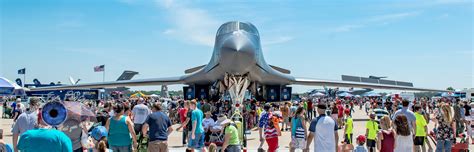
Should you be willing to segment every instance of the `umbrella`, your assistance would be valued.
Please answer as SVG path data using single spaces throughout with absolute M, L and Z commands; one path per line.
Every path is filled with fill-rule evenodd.
M 311 95 L 312 96 L 325 96 L 325 94 L 320 92 L 317 92 Z
M 349 93 L 345 92 L 343 93 L 338 94 L 338 96 L 343 97 L 352 97 L 353 95 Z
M 158 97 L 158 95 L 154 94 L 148 96 L 152 97 Z
M 68 117 L 71 118 L 76 118 L 82 121 L 84 121 L 88 120 L 94 122 L 96 122 L 97 121 L 95 113 L 93 112 L 81 102 L 70 101 L 66 101 L 65 100 L 64 105 L 68 111 Z
M 363 94 L 365 95 L 363 96 L 374 97 L 380 97 L 381 95 L 375 92 L 368 92 Z
M 0 95 L 11 95 L 13 92 L 14 91 L 15 87 L 8 79 L 1 77 L 0 78 Z

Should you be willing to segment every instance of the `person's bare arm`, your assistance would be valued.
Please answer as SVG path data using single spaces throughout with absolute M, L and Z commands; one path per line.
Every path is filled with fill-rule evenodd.
M 14 152 L 18 152 L 17 146 L 18 140 L 19 133 L 18 135 L 18 133 L 14 133 L 13 136 L 13 146 Z
M 413 134 L 414 132 L 413 137 L 415 137 L 416 133 L 415 135 L 416 131 L 416 121 L 413 121 L 411 122 L 413 127 L 412 126 L 413 130 Z
M 132 136 L 133 141 L 134 145 L 136 144 L 135 148 L 138 144 L 137 143 L 137 139 L 136 134 L 133 127 L 133 122 L 128 118 L 126 118 L 126 121 L 128 128 L 129 131 Z
M 145 122 L 142 127 L 141 132 L 142 130 L 142 133 L 145 137 L 148 136 L 148 127 L 149 127 L 147 123 Z
M 335 143 L 335 149 L 338 149 L 338 143 L 337 145 L 339 138 L 337 130 L 334 132 L 335 136 L 335 141 L 336 145 Z
M 190 119 L 191 118 L 186 118 L 185 122 L 179 127 L 176 129 L 179 130 L 184 127 L 189 123 Z
M 224 143 L 223 143 L 221 151 L 225 151 L 225 150 L 229 144 L 230 136 L 230 134 L 226 134 L 224 138 Z
M 168 128 L 167 134 L 168 136 L 172 133 L 173 129 L 172 126 L 171 126 L 169 127 Z
M 306 148 L 305 146 L 306 151 L 309 151 L 309 147 L 313 139 L 313 135 L 314 136 L 312 132 L 311 131 L 307 137 Z
M 307 131 L 308 133 L 306 123 L 304 119 L 302 119 L 301 123 L 302 121 L 303 130 L 304 128 L 304 132 L 305 138 L 308 134 Z
M 111 118 L 107 119 L 105 126 L 105 127 L 108 133 L 110 130 L 109 129 L 110 123 L 110 119 L 114 119 L 113 118 L 112 116 Z
M 192 134 L 192 139 L 195 139 L 195 132 L 197 124 L 197 121 L 193 121 L 195 122 L 192 122 L 192 129 L 191 136 Z
M 382 132 L 378 132 L 377 137 L 378 137 L 377 140 L 377 150 L 379 150 L 380 152 L 381 148 L 381 143 L 383 139 L 383 137 Z

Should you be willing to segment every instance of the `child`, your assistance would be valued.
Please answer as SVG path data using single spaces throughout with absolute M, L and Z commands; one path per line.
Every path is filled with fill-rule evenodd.
M 279 131 L 275 126 L 274 120 L 270 119 L 269 118 L 267 128 L 265 128 L 265 137 L 268 147 L 268 152 L 275 152 L 278 148 L 278 135 L 279 137 L 278 131 Z M 275 124 L 278 125 L 278 123 Z
M 367 152 L 367 150 L 364 146 L 365 142 L 366 139 L 364 135 L 359 135 L 356 140 L 357 140 L 357 144 L 358 144 L 356 148 L 355 147 L 354 152 Z
M 208 150 L 210 151 L 208 152 L 217 152 L 217 145 L 215 143 L 211 143 L 209 146 Z
M 0 129 L 0 152 L 11 152 L 13 151 L 13 147 L 9 144 L 6 144 L 3 140 L 3 131 L 4 130 Z

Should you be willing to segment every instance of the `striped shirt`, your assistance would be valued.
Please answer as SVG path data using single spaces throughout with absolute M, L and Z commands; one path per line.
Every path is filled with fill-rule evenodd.
M 265 132 L 264 134 L 266 139 L 268 139 L 278 137 L 278 134 L 276 128 L 272 127 L 266 127 Z

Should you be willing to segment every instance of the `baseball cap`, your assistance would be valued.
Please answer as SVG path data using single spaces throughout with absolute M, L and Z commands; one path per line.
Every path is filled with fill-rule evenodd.
M 358 136 L 357 136 L 356 140 L 359 142 L 365 142 L 366 138 L 364 135 L 360 135 Z
M 105 127 L 103 126 L 98 126 L 96 127 L 92 130 L 90 134 L 94 139 L 98 141 L 103 137 L 107 137 L 108 133 Z

